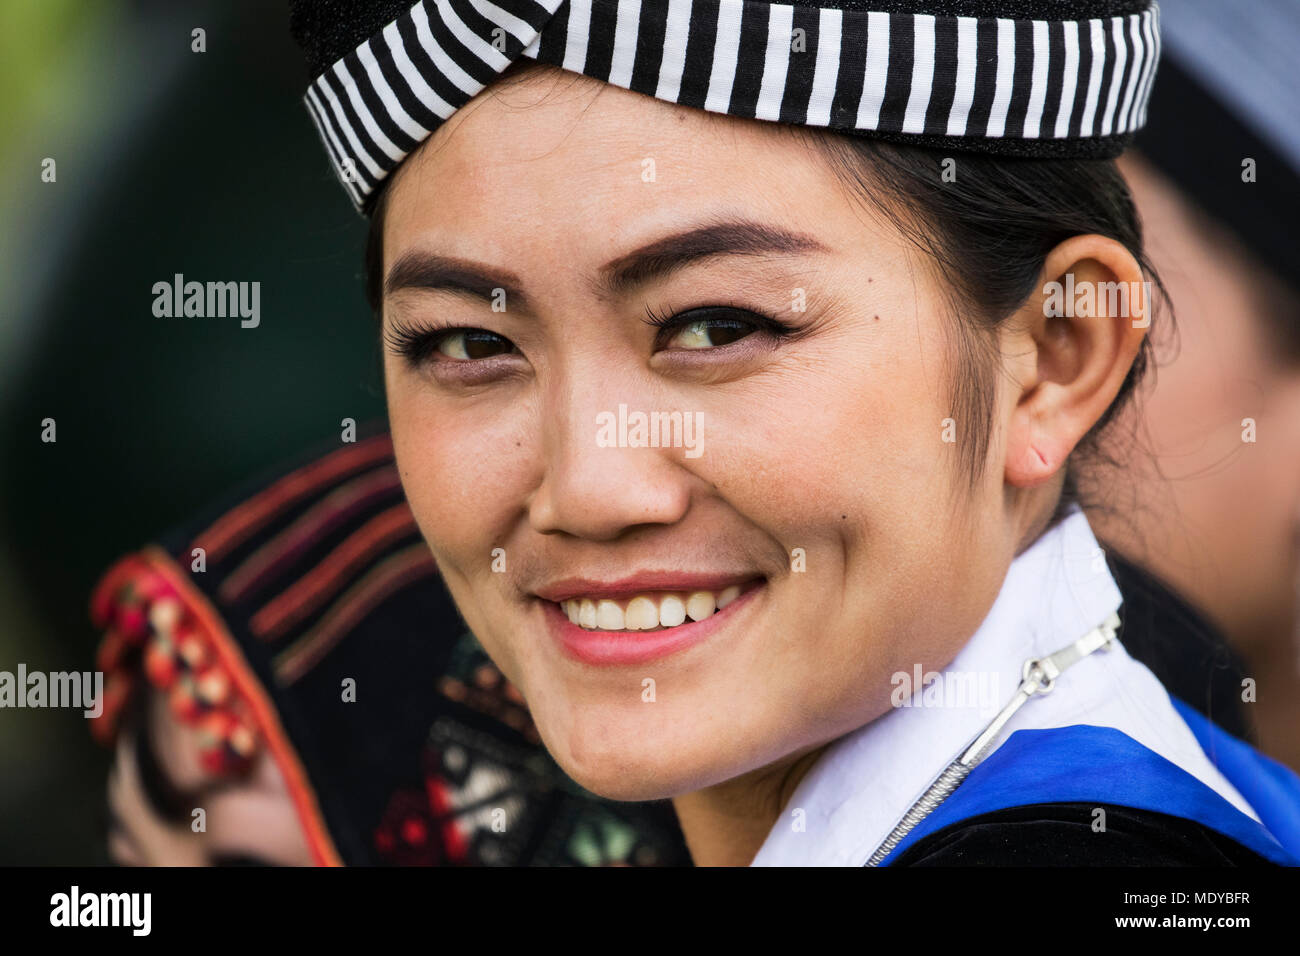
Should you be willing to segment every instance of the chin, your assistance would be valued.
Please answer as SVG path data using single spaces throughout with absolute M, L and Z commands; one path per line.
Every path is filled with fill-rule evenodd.
M 587 773 L 583 769 L 566 766 L 562 761 L 557 761 L 573 780 L 586 790 L 604 799 L 623 802 L 643 802 L 670 798 L 691 789 L 660 777 L 647 776 L 640 772 L 610 772 L 609 767 L 595 768 L 593 773 Z
M 574 740 L 572 735 L 563 735 L 554 747 L 544 733 L 548 750 L 565 773 L 586 790 L 606 799 L 632 802 L 665 799 L 691 789 L 689 775 L 684 774 L 681 760 L 671 752 L 649 742 L 635 743 L 607 743 L 583 744 Z
M 684 739 L 656 718 L 654 729 L 590 715 L 579 724 L 551 730 L 538 726 L 548 750 L 564 772 L 583 788 L 605 799 L 633 802 L 667 799 L 720 783 L 749 769 L 724 734 L 693 735 Z

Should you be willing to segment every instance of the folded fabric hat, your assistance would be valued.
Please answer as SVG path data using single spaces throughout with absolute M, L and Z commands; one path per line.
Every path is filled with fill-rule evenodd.
M 464 627 L 402 493 L 388 435 L 379 433 L 312 456 L 253 482 L 218 507 L 187 522 L 154 545 L 122 558 L 105 574 L 92 599 L 92 616 L 105 631 L 98 666 L 106 672 L 105 706 L 90 728 L 103 743 L 112 743 L 144 688 L 166 696 L 173 718 L 197 729 L 205 770 L 219 780 L 237 780 L 260 752 L 268 752 L 286 784 L 312 856 L 318 864 L 377 865 L 689 865 L 690 858 L 668 803 L 614 803 L 589 794 L 565 775 L 544 750 L 522 697 Z
M 299 0 L 291 4 L 291 30 L 307 55 L 312 81 L 304 100 L 340 179 L 356 207 L 365 212 L 383 180 L 443 122 L 514 63 L 526 57 L 667 101 L 735 116 L 817 127 L 948 149 L 1040 158 L 1115 157 L 1143 122 L 1159 55 L 1159 11 L 1153 0 L 825 0 L 796 4 L 740 0 L 433 0 L 349 4 L 331 0 Z

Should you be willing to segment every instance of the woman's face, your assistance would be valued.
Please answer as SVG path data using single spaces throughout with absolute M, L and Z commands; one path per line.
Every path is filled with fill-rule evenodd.
M 386 388 L 397 457 L 409 501 L 466 622 L 525 697 L 548 750 L 579 784 L 614 799 L 649 799 L 684 793 L 762 768 L 831 740 L 886 710 L 894 672 L 943 666 L 980 624 L 1016 550 L 998 467 L 967 493 L 949 419 L 949 342 L 940 288 L 899 234 L 863 213 L 816 154 L 780 127 L 678 107 L 583 78 L 536 68 L 499 96 L 492 87 L 438 131 L 392 182 L 384 234 Z M 635 428 L 638 414 L 676 413 L 685 427 L 655 441 Z M 999 386 L 996 419 L 1014 402 Z M 646 310 L 672 322 L 652 327 Z

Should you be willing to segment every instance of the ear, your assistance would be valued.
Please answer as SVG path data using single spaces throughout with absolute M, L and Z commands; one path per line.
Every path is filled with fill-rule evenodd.
M 1150 288 L 1134 256 L 1120 242 L 1097 235 L 1082 235 L 1065 240 L 1048 254 L 1037 288 L 1013 321 L 1006 324 L 1002 346 L 1020 388 L 1008 427 L 1005 468 L 1006 482 L 1025 489 L 1049 481 L 1061 468 L 1073 449 L 1114 400 L 1141 346 L 1150 320 Z

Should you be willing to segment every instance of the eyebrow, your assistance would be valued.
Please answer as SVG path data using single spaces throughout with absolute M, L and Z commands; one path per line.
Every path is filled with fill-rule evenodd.
M 786 256 L 828 252 L 829 248 L 811 235 L 752 220 L 732 219 L 702 225 L 658 239 L 615 259 L 598 269 L 594 290 L 607 297 L 620 297 L 654 279 L 661 279 L 690 264 L 722 256 Z M 468 295 L 490 302 L 498 288 L 519 308 L 528 310 L 529 302 L 519 278 L 509 271 L 490 269 L 467 260 L 416 250 L 402 255 L 388 273 L 384 287 L 386 297 L 405 289 L 448 291 Z
M 608 295 L 620 296 L 653 279 L 662 278 L 690 264 L 721 256 L 789 256 L 828 252 L 829 248 L 812 236 L 774 225 L 745 219 L 734 219 L 705 224 L 652 242 L 605 265 L 600 271 L 599 288 Z

